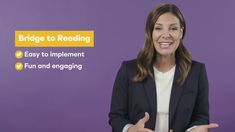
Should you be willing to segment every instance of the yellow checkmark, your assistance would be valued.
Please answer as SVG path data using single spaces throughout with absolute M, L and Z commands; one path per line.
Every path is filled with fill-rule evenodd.
M 23 68 L 23 64 L 21 62 L 17 62 L 15 65 L 15 69 L 18 71 L 22 70 Z
M 18 49 L 15 53 L 15 57 L 19 59 L 23 57 L 23 52 L 19 50 Z

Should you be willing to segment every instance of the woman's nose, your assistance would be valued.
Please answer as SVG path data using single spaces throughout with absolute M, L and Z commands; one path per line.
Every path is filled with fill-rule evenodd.
M 162 35 L 162 37 L 166 39 L 166 38 L 170 38 L 171 36 L 169 32 L 167 31 L 165 31 Z

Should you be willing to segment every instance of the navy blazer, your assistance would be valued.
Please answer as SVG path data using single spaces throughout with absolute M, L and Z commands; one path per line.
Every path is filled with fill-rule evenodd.
M 125 125 L 129 123 L 136 124 L 140 119 L 144 117 L 144 113 L 147 112 L 149 113 L 150 117 L 149 121 L 145 124 L 145 128 L 153 130 L 155 129 L 155 125 L 157 110 L 157 102 L 155 80 L 153 77 L 149 76 L 141 82 L 135 82 L 131 79 L 137 74 L 137 67 L 136 60 L 132 60 L 123 62 L 117 74 L 113 89 L 110 112 L 109 113 L 109 122 L 112 127 L 112 132 L 122 132 Z M 169 112 L 169 130 L 176 132 L 182 132 L 194 125 L 209 124 L 209 113 L 208 90 L 208 81 L 205 66 L 204 64 L 194 61 L 192 63 L 191 69 L 183 85 L 181 86 L 177 85 L 176 81 L 180 74 L 178 64 L 176 67 L 172 89 L 170 97 Z

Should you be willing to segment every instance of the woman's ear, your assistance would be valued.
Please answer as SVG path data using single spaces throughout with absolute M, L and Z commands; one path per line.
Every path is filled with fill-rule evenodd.
M 183 28 L 184 27 L 180 28 L 180 34 L 179 38 L 182 39 L 183 35 Z

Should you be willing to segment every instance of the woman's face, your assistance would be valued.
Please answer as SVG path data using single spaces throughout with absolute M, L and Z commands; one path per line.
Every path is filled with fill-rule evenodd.
M 159 17 L 154 26 L 153 32 L 152 33 L 152 37 L 155 49 L 160 56 L 165 56 L 174 55 L 175 52 L 178 47 L 183 34 L 183 31 L 180 25 L 180 22 L 178 18 L 171 13 L 166 13 L 164 14 L 163 14 Z

